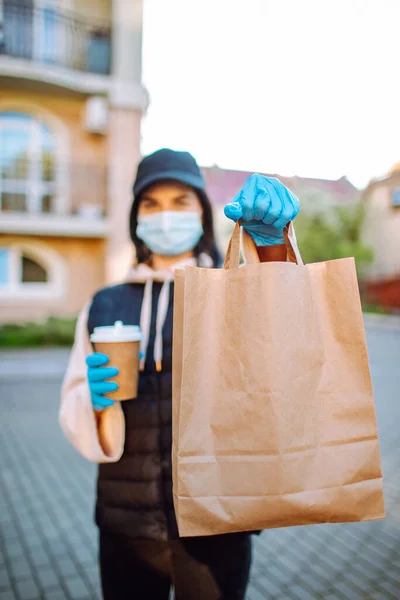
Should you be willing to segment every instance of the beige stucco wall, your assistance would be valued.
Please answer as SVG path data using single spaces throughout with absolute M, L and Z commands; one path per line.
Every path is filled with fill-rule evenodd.
M 43 298 L 30 298 L 28 294 L 25 298 L 11 299 L 0 298 L 0 308 L 1 322 L 16 322 L 30 320 L 40 320 L 49 316 L 75 316 L 96 290 L 104 286 L 104 260 L 105 244 L 103 240 L 45 237 L 13 236 L 0 235 L 0 241 L 1 245 L 10 245 L 14 243 L 31 243 L 40 244 L 42 248 L 52 250 L 64 261 L 66 276 L 64 283 L 65 294 L 60 298 L 55 300 Z
M 111 23 L 112 5 L 112 0 L 72 0 L 70 4 L 73 12 L 80 17 L 89 21 L 91 20 L 96 22 L 105 23 Z
M 67 177 L 69 188 L 69 212 L 74 212 L 81 203 L 101 205 L 105 210 L 107 199 L 107 178 L 108 150 L 107 137 L 86 132 L 83 126 L 83 118 L 85 107 L 85 98 L 55 96 L 39 92 L 35 93 L 11 89 L 8 91 L 0 90 L 0 110 L 13 110 L 22 111 L 42 117 L 59 141 L 60 155 L 60 168 L 67 171 Z
M 391 195 L 393 187 L 400 187 L 400 177 L 398 181 L 390 179 L 380 184 L 375 184 L 367 194 L 365 200 L 367 207 L 367 216 L 365 225 L 364 236 L 365 241 L 372 246 L 375 255 L 373 263 L 368 272 L 368 276 L 376 278 L 384 278 L 400 274 L 400 208 L 394 208 L 392 205 Z

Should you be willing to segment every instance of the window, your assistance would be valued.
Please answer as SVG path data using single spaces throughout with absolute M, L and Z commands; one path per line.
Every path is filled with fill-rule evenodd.
M 0 289 L 6 287 L 8 283 L 9 279 L 9 252 L 7 248 L 0 248 Z
M 48 280 L 48 275 L 46 269 L 36 261 L 23 254 L 21 256 L 21 283 L 46 283 Z
M 66 28 L 58 10 L 59 0 L 3 0 L 3 39 L 4 53 L 27 59 L 33 59 L 47 63 L 55 62 L 61 45 L 63 32 Z
M 395 207 L 400 207 L 400 188 L 396 188 L 392 190 L 392 206 Z
M 33 29 L 32 25 L 34 20 L 34 7 L 33 0 L 21 0 L 17 2 L 14 0 L 3 0 L 2 7 L 3 50 L 5 54 L 16 56 L 27 59 L 31 59 L 33 50 Z
M 1 38 L 0 54 L 36 61 L 40 63 L 58 65 L 72 69 L 76 69 L 106 75 L 110 73 L 111 50 L 111 31 L 109 19 L 99 18 L 92 14 L 93 18 L 76 18 L 71 10 L 74 3 L 70 0 L 2 0 L 0 4 Z M 83 0 L 76 0 L 75 5 L 83 4 Z M 89 7 L 92 2 L 86 0 L 85 4 Z M 104 0 L 103 5 L 112 3 L 108 0 Z M 93 5 L 93 13 L 97 11 Z
M 38 262 L 19 248 L 11 247 L 2 247 L 0 250 L 0 286 L 4 288 L 19 286 L 28 283 L 48 283 L 48 274 L 45 266 Z
M 35 0 L 36 7 L 34 25 L 34 58 L 40 62 L 58 64 L 62 64 L 65 53 L 64 49 L 65 39 L 65 35 L 67 30 L 66 17 L 62 14 L 59 0 Z
M 13 245 L 0 247 L 0 300 L 14 298 L 18 299 L 47 298 L 61 297 L 64 292 L 66 275 L 64 261 L 52 250 L 43 244 L 11 244 Z
M 15 112 L 1 112 L 0 117 L 0 210 L 36 214 L 54 211 L 55 183 L 55 142 L 53 134 L 41 121 L 27 114 Z

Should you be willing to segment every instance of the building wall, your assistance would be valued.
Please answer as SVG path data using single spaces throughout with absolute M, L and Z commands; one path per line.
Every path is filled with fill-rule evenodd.
M 394 208 L 392 205 L 391 194 L 394 187 L 400 187 L 400 176 L 399 179 L 391 177 L 381 183 L 375 185 L 367 192 L 365 201 L 367 204 L 367 216 L 365 225 L 364 236 L 365 241 L 372 246 L 374 253 L 374 261 L 367 274 L 367 278 L 378 279 L 391 278 L 400 274 L 400 208 Z
M 52 315 L 59 316 L 75 316 L 96 291 L 104 286 L 105 242 L 101 240 L 80 239 L 72 238 L 14 236 L 0 235 L 0 245 L 11 246 L 16 243 L 28 248 L 30 244 L 40 247 L 47 254 L 54 253 L 62 262 L 65 275 L 61 285 L 59 298 L 48 298 L 45 293 L 41 296 L 30 296 L 28 290 L 24 296 L 19 298 L 1 299 L 0 310 L 2 322 L 15 322 L 31 320 L 40 320 Z
M 86 204 L 99 206 L 108 219 L 102 223 L 107 231 L 107 238 L 83 238 L 83 233 L 70 227 L 77 237 L 46 237 L 38 235 L 20 235 L 0 234 L 0 245 L 6 246 L 2 254 L 14 259 L 25 245 L 35 247 L 45 260 L 47 252 L 54 264 L 59 262 L 65 281 L 57 280 L 64 295 L 46 299 L 23 294 L 30 284 L 23 282 L 15 268 L 13 281 L 5 274 L 6 285 L 0 292 L 0 321 L 17 321 L 43 318 L 50 315 L 75 315 L 96 289 L 123 278 L 132 260 L 132 246 L 128 231 L 128 219 L 132 196 L 132 183 L 137 163 L 140 157 L 140 120 L 149 100 L 141 80 L 142 0 L 63 0 L 61 6 L 75 17 L 84 19 L 89 24 L 110 25 L 112 29 L 111 44 L 111 75 L 97 75 L 82 73 L 82 65 L 77 63 L 76 80 L 67 77 L 51 78 L 57 72 L 64 74 L 63 67 L 33 64 L 34 78 L 22 73 L 13 79 L 6 70 L 1 74 L 0 111 L 20 111 L 41 118 L 57 136 L 59 173 L 63 174 L 63 186 L 59 185 L 61 201 L 57 202 L 57 210 L 70 214 L 79 213 Z M 87 133 L 84 127 L 86 100 L 89 94 L 105 95 L 109 108 L 109 126 L 106 136 Z M 75 217 L 63 219 L 65 223 L 83 223 Z M 89 227 L 87 235 L 104 235 L 104 231 L 92 233 Z M 6 294 L 15 294 L 19 297 L 6 300 Z M 32 222 L 37 216 L 27 215 L 27 221 Z
M 84 98 L 56 96 L 38 92 L 34 93 L 20 90 L 0 90 L 0 111 L 9 110 L 15 110 L 42 117 L 56 135 L 59 142 L 59 150 L 60 168 L 67 171 L 67 181 L 69 188 L 69 212 L 74 212 L 82 204 L 99 204 L 105 211 L 107 200 L 107 166 L 108 162 L 107 151 L 107 140 L 105 136 L 90 134 L 84 130 L 83 121 L 86 102 Z
M 70 5 L 73 13 L 84 19 L 89 20 L 95 18 L 96 22 L 105 23 L 111 23 L 112 5 L 112 0 L 71 0 Z

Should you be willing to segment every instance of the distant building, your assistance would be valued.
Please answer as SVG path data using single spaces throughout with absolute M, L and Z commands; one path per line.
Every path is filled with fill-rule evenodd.
M 131 186 L 140 151 L 140 120 L 148 102 L 147 95 L 141 84 L 142 0 L 3 0 L 0 6 L 0 321 L 12 321 L 41 318 L 51 315 L 75 315 L 93 292 L 107 281 L 119 280 L 126 271 L 132 249 L 128 239 L 127 217 L 131 201 Z
M 345 177 L 336 180 L 332 180 L 300 177 L 296 176 L 290 177 L 273 174 L 264 174 L 270 177 L 276 177 L 297 195 L 305 195 L 308 202 L 313 196 L 324 199 L 332 204 L 339 205 L 347 204 L 354 201 L 358 198 L 359 192 Z M 208 191 L 214 203 L 218 205 L 224 205 L 237 194 L 243 185 L 247 178 L 251 176 L 252 172 L 230 170 L 217 167 L 209 167 L 203 168 L 203 172 L 206 182 Z
M 367 216 L 364 235 L 366 242 L 374 249 L 374 260 L 367 274 L 367 284 L 366 288 L 367 300 L 373 304 L 378 304 L 391 309 L 400 310 L 400 163 L 397 163 L 383 179 L 372 181 L 363 193 L 363 198 L 367 208 Z

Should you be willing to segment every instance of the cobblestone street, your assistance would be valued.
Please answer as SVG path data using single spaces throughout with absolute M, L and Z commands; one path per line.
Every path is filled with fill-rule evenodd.
M 100 598 L 96 553 L 96 530 L 93 524 L 94 480 L 96 467 L 79 456 L 63 437 L 57 422 L 60 382 L 67 358 L 65 350 L 0 353 L 0 600 L 94 600 Z M 377 522 L 302 527 L 266 531 L 255 542 L 255 554 L 248 600 L 376 599 L 398 600 L 400 595 L 400 331 L 371 325 L 367 332 L 375 395 L 383 465 L 387 519 Z

